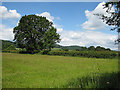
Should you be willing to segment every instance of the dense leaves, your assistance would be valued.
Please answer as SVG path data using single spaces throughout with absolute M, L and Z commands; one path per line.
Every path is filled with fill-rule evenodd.
M 67 50 L 67 51 L 71 50 L 82 51 L 111 51 L 111 49 L 102 47 L 100 46 L 96 46 L 98 47 L 91 46 L 87 48 L 88 47 L 76 46 L 61 46 L 59 47 L 55 46 L 56 48 L 60 48 L 65 51 Z
M 14 42 L 4 40 L 0 40 L 0 41 L 2 44 L 1 48 L 2 46 L 2 50 L 15 50 L 16 48 L 15 44 L 14 43 Z
M 22 17 L 19 22 L 18 26 L 15 27 L 13 33 L 15 34 L 14 39 L 17 45 L 21 48 L 25 48 L 28 53 L 40 52 L 38 51 L 48 48 L 50 50 L 52 47 L 53 49 L 53 44 L 58 42 L 60 41 L 59 37 L 61 36 L 55 32 L 57 31 L 56 28 L 53 27 L 53 23 L 48 21 L 46 18 L 47 17 L 38 16 L 34 15 L 30 15 L 26 16 L 26 15 Z

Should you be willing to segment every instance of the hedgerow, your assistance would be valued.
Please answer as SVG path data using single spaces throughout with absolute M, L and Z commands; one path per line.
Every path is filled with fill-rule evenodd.
M 2 50 L 2 52 L 9 53 L 19 53 L 21 51 L 17 50 Z
M 52 50 L 54 51 L 41 51 L 40 54 L 41 54 L 45 55 L 43 54 L 52 55 L 66 56 L 73 56 L 82 57 L 95 58 L 117 58 L 118 56 L 118 52 L 112 51 L 56 51 Z M 27 53 L 23 50 L 2 50 L 2 52 L 13 53 Z
M 66 56 L 77 56 L 82 57 L 95 58 L 114 58 L 118 56 L 118 53 L 113 51 L 52 51 L 48 52 L 48 55 L 53 55 Z

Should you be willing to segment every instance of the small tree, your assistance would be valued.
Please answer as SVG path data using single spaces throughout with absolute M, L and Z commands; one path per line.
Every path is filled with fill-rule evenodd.
M 84 51 L 88 50 L 87 47 L 81 47 L 81 50 Z
M 19 22 L 18 26 L 15 27 L 13 31 L 14 35 L 15 33 L 14 40 L 19 47 L 21 48 L 25 48 L 28 53 L 34 53 L 36 51 L 38 52 L 39 51 L 47 48 L 48 46 L 49 49 L 54 47 L 51 46 L 55 43 L 59 42 L 60 41 L 59 37 L 60 39 L 60 35 L 56 33 L 56 28 L 55 28 L 51 25 L 53 25 L 53 23 L 48 21 L 46 18 L 47 17 L 38 16 L 34 15 L 30 15 L 26 16 L 26 15 L 22 17 Z
M 98 46 L 94 49 L 97 51 L 105 51 L 105 48 L 103 47 Z
M 63 48 L 64 51 L 69 51 L 69 49 L 67 48 Z
M 88 46 L 88 50 L 90 50 L 94 51 L 95 49 L 95 47 L 94 46 L 90 46 L 89 48 Z

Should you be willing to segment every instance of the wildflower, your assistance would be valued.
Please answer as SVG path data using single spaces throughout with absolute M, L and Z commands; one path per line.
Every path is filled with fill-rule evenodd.
M 108 84 L 110 84 L 110 82 L 105 82 Z

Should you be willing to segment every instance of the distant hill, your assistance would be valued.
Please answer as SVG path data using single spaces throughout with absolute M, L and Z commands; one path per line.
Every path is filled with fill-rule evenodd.
M 84 51 L 88 50 L 99 51 L 111 51 L 111 49 L 102 47 L 101 46 L 97 46 L 96 48 L 93 46 L 87 47 L 89 48 L 86 47 L 74 45 L 72 46 L 62 46 L 57 44 L 53 45 L 56 47 L 54 48 L 61 48 L 63 50 L 67 50 L 65 49 L 71 50 L 75 50 Z
M 57 44 L 53 45 L 56 47 L 54 48 L 59 48 L 63 49 L 74 50 L 79 49 L 77 50 L 82 50 L 82 47 L 80 46 L 75 46 L 77 45 L 71 46 L 62 46 Z
M 13 49 L 15 49 L 16 48 L 15 43 L 11 41 L 5 40 L 0 40 L 1 41 L 2 41 L 2 49 L 4 50 L 5 49 L 9 49 L 11 47 Z M 77 50 L 75 49 L 81 50 L 81 47 L 79 46 L 62 46 L 57 44 L 53 45 L 56 47 L 54 48 L 58 48 L 72 50 Z
M 16 46 L 15 46 L 14 42 L 6 40 L 1 40 L 0 41 L 2 41 L 2 50 L 6 50 L 4 49 L 9 50 L 15 50 Z
M 82 47 L 78 46 L 63 46 L 62 49 L 75 50 L 82 50 Z

